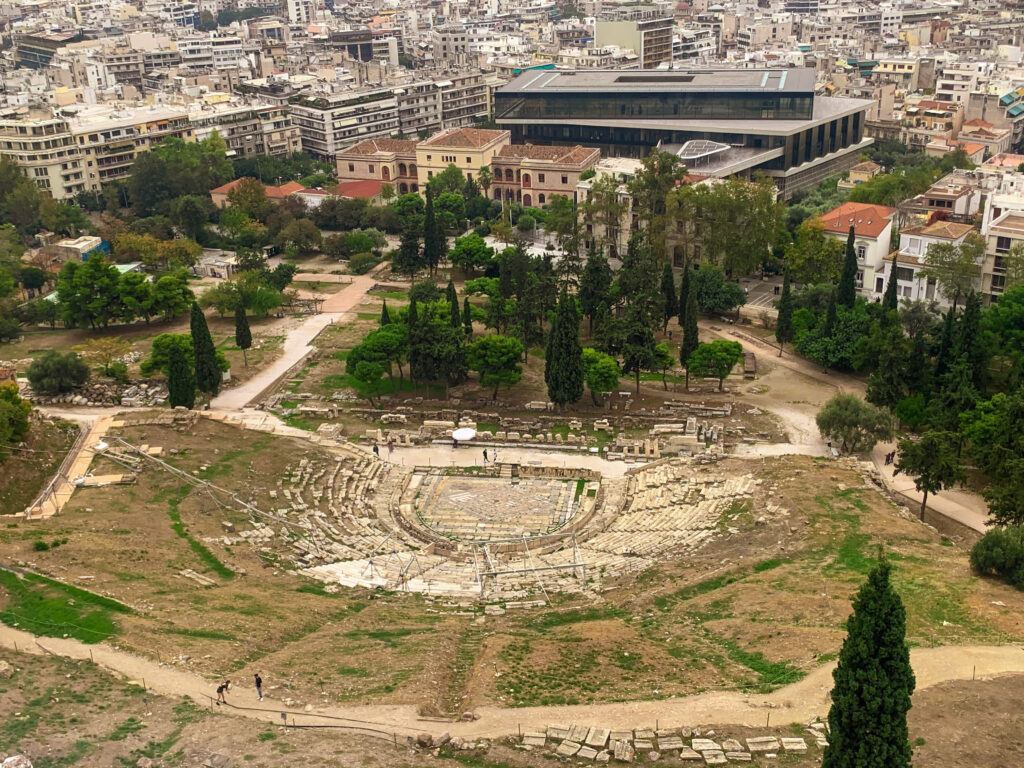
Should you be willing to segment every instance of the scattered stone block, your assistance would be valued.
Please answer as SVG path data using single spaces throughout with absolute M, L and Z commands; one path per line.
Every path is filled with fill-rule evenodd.
M 724 739 L 722 742 L 722 749 L 727 752 L 736 752 L 743 751 L 743 748 L 739 741 L 732 739 Z
M 565 741 L 560 744 L 556 750 L 556 754 L 560 756 L 569 757 L 576 755 L 582 746 L 578 743 L 570 741 Z
M 617 761 L 628 762 L 633 762 L 635 751 L 628 741 L 623 740 L 614 742 L 614 756 Z
M 636 729 L 635 734 L 635 739 L 649 740 L 647 741 L 655 739 L 655 734 L 654 730 L 647 728 L 640 729 Z
M 10 663 L 4 660 L 0 659 L 0 679 L 11 679 L 14 673 L 13 668 Z
M 600 763 L 609 763 L 611 755 L 609 751 L 603 750 L 596 755 L 595 762 Z
M 691 744 L 692 748 L 697 751 L 702 752 L 710 750 L 721 751 L 720 745 L 711 739 L 701 738 L 693 738 Z
M 635 747 L 637 751 L 652 750 L 654 749 L 654 744 L 653 740 L 640 739 L 636 739 L 634 743 Z
M 782 737 L 781 742 L 784 750 L 795 752 L 803 752 L 807 751 L 807 744 L 803 738 L 788 738 Z
M 632 741 L 633 737 L 633 731 L 613 730 L 610 733 L 609 738 L 611 742 L 622 741 Z
M 768 736 L 764 737 L 755 737 L 745 739 L 749 752 L 772 752 L 777 751 L 780 747 L 778 740 L 773 736 Z
M 709 765 L 722 765 L 728 763 L 725 754 L 720 750 L 708 750 L 703 752 L 705 762 Z
M 647 760 L 651 762 L 656 762 L 661 758 L 661 754 L 657 751 L 650 751 L 647 755 Z
M 597 757 L 598 751 L 590 747 L 586 746 L 582 746 L 578 752 L 577 751 L 576 758 L 592 760 Z
M 545 734 L 537 732 L 528 732 L 523 735 L 522 744 L 529 746 L 536 746 L 541 747 L 545 746 L 546 740 Z
M 658 741 L 658 747 L 660 751 L 679 750 L 683 748 L 684 744 L 682 740 L 679 736 L 674 735 L 663 737 L 659 736 Z
M 749 752 L 741 751 L 728 751 L 724 754 L 726 758 L 731 761 L 751 761 L 752 757 Z
M 584 743 L 588 746 L 603 749 L 608 742 L 610 731 L 603 728 L 593 727 L 589 730 Z
M 679 754 L 679 759 L 685 761 L 698 761 L 703 760 L 703 756 L 698 752 L 688 747 L 684 746 Z
M 547 728 L 547 737 L 556 740 L 563 740 L 568 738 L 570 729 L 566 726 L 560 725 L 549 725 Z
M 583 744 L 590 730 L 590 727 L 585 725 L 573 724 L 570 729 L 568 736 L 569 741 Z

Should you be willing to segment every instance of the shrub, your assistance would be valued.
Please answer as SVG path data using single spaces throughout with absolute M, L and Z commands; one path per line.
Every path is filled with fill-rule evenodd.
M 105 373 L 117 382 L 121 384 L 125 384 L 129 381 L 127 365 L 124 362 L 116 361 L 107 366 Z
M 517 225 L 520 232 L 528 232 L 534 229 L 536 224 L 536 221 L 534 217 L 528 214 L 523 214 L 518 218 Z
M 27 376 L 34 391 L 41 394 L 49 395 L 67 392 L 84 384 L 89 379 L 89 367 L 75 352 L 60 353 L 54 350 L 48 350 L 41 356 L 35 359 L 27 370 Z
M 408 293 L 408 297 L 410 302 L 414 301 L 419 304 L 425 304 L 439 300 L 443 297 L 443 293 L 433 280 L 428 279 L 417 282 L 413 285 Z
M 998 577 L 1015 587 L 1024 591 L 1024 526 L 1015 525 L 989 530 L 972 548 L 970 558 L 972 568 L 980 574 Z
M 381 262 L 380 258 L 371 253 L 357 253 L 351 257 L 348 264 L 350 273 L 354 275 L 361 275 L 367 272 Z
M 34 541 L 32 547 L 33 551 L 40 552 L 47 551 L 50 549 L 50 545 L 43 541 Z

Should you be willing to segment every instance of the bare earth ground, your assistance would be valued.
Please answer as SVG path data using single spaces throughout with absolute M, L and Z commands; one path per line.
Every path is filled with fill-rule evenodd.
M 4 651 L 0 657 L 14 667 L 11 679 L 0 679 L 0 755 L 24 753 L 40 768 L 77 765 L 134 766 L 140 757 L 156 758 L 164 766 L 198 766 L 213 754 L 228 755 L 236 764 L 264 768 L 328 768 L 421 765 L 425 757 L 412 754 L 397 736 L 398 747 L 381 739 L 329 729 L 293 729 L 251 719 L 239 710 L 216 708 L 201 700 L 155 694 L 134 681 L 112 676 L 90 662 Z M 1024 756 L 1024 675 L 1007 675 L 991 679 L 940 683 L 917 691 L 909 718 L 915 768 L 1009 768 L 1019 765 Z M 485 758 L 477 753 L 455 753 L 458 761 L 444 757 L 430 761 L 443 766 L 466 765 L 481 768 L 534 767 L 542 762 L 536 752 L 526 753 L 512 746 L 513 740 L 495 738 Z M 744 727 L 716 724 L 716 738 L 744 738 L 751 735 L 804 735 L 801 727 Z M 805 756 L 783 755 L 779 763 L 801 768 L 820 765 L 820 751 L 813 746 Z M 422 724 L 429 731 L 445 726 L 434 723 Z M 242 698 L 234 691 L 228 694 L 232 703 Z M 678 765 L 678 760 L 666 755 L 664 762 Z
M 30 431 L 23 446 L 10 446 L 8 459 L 0 465 L 0 516 L 21 513 L 50 479 L 62 462 L 78 433 L 73 423 L 45 418 L 34 412 L 32 417 Z

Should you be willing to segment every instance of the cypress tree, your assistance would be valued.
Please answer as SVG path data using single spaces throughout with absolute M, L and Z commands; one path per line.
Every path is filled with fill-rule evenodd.
M 421 269 L 423 265 L 422 257 L 420 251 L 420 236 L 414 227 L 408 226 L 402 231 L 399 247 L 393 258 L 393 269 L 401 274 L 413 275 Z
M 680 313 L 683 317 L 683 336 L 680 346 L 680 361 L 685 370 L 685 387 L 688 391 L 689 366 L 688 362 L 690 357 L 699 345 L 698 318 L 698 306 L 695 291 L 684 273 L 684 285 L 691 286 L 685 300 L 684 310 Z
M 955 321 L 955 312 L 952 307 L 948 310 L 944 320 L 942 334 L 940 338 L 940 344 L 936 359 L 933 379 L 938 382 L 950 370 L 954 355 Z
M 390 315 L 385 300 L 382 303 L 382 309 L 380 319 L 380 326 L 382 327 L 387 325 L 391 323 Z
M 462 321 L 466 338 L 468 340 L 472 339 L 473 333 L 472 315 L 470 302 L 469 302 L 468 296 L 464 298 L 463 306 Z
M 882 301 L 882 307 L 886 312 L 898 310 L 897 279 L 897 252 L 892 255 L 890 275 Z
M 582 348 L 579 336 L 579 316 L 575 300 L 569 297 L 564 287 L 556 309 L 556 314 L 549 335 L 545 359 L 545 378 L 549 399 L 561 408 L 568 403 L 575 403 L 582 397 L 584 386 L 584 377 L 582 361 Z
M 582 273 L 578 297 L 582 311 L 587 316 L 591 334 L 593 334 L 595 314 L 599 305 L 607 301 L 608 293 L 613 281 L 613 274 L 607 259 L 602 251 L 598 251 L 592 246 L 589 252 L 586 264 Z
M 426 200 L 424 216 L 423 249 L 423 261 L 426 267 L 433 273 L 444 254 L 444 235 L 436 218 L 434 210 L 433 193 L 428 187 L 426 194 Z
M 908 362 L 906 375 L 907 385 L 910 394 L 927 393 L 930 388 L 930 372 L 927 344 L 924 332 L 920 332 L 911 339 L 911 350 Z
M 845 258 L 838 288 L 837 303 L 842 307 L 853 308 L 856 297 L 856 288 L 855 284 L 857 269 L 857 261 L 855 247 L 855 228 L 851 224 L 846 246 Z
M 215 396 L 219 390 L 222 374 L 217 363 L 216 351 L 204 314 L 197 303 L 193 302 L 191 310 L 190 328 L 193 342 L 194 356 L 194 367 L 196 387 L 203 392 Z
M 781 358 L 784 345 L 792 341 L 794 333 L 792 319 L 794 303 L 792 298 L 789 271 L 784 272 L 784 278 L 781 295 L 778 307 L 778 314 L 775 337 L 779 343 L 779 355 Z
M 247 368 L 247 350 L 252 346 L 252 337 L 245 310 L 240 301 L 235 309 L 235 338 L 236 346 L 242 349 L 244 364 Z
M 449 304 L 450 312 L 450 322 L 453 328 L 458 328 L 462 326 L 462 320 L 455 287 L 450 279 L 446 289 L 446 298 Z
M 967 295 L 956 336 L 955 351 L 957 359 L 965 359 L 972 374 L 973 382 L 976 389 L 983 392 L 986 379 L 988 360 L 986 348 L 981 339 L 981 300 L 979 295 L 972 290 Z
M 676 316 L 678 304 L 674 279 L 674 274 L 670 263 L 664 265 L 661 285 L 661 289 L 663 296 L 664 305 L 663 314 L 663 333 L 667 328 L 668 323 L 671 317 Z
M 826 312 L 820 336 L 823 338 L 830 338 L 833 333 L 837 316 L 837 291 L 833 290 L 830 294 Z
M 691 290 L 692 281 L 691 274 L 692 271 L 689 265 L 684 265 L 677 304 L 678 316 L 678 320 L 680 327 L 685 327 L 686 318 L 685 314 Z
M 840 652 L 838 664 L 833 674 L 835 684 L 829 716 L 829 745 L 824 752 L 822 768 L 909 768 L 912 754 L 906 720 L 915 683 L 905 639 L 905 611 L 901 600 L 890 583 L 890 565 L 883 555 L 854 599 L 853 612 L 847 623 L 848 635 Z
M 190 409 L 194 406 L 196 390 L 195 378 L 190 364 L 185 353 L 179 346 L 175 345 L 170 348 L 168 355 L 168 401 L 171 407 L 183 406 Z

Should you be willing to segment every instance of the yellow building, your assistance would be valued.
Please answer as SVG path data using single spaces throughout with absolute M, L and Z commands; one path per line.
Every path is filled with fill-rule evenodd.
M 416 149 L 417 174 L 421 188 L 432 178 L 453 164 L 459 168 L 468 179 L 476 179 L 482 166 L 489 166 L 502 147 L 510 143 L 510 131 L 490 130 L 471 128 L 456 128 L 445 131 L 417 144 Z

